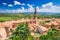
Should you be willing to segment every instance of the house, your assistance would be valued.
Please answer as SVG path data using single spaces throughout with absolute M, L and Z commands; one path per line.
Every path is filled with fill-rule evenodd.
M 11 30 L 13 23 L 12 21 L 7 21 L 2 23 L 6 31 L 7 35 L 8 36 L 9 36 L 11 32 L 10 28 Z
M 3 25 L 2 24 L 1 22 L 0 24 L 0 40 L 5 40 L 7 36 L 6 31 Z

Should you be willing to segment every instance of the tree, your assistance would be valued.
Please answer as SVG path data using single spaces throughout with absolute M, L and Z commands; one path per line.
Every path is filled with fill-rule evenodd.
M 19 23 L 21 24 L 17 27 L 16 31 L 15 29 L 14 31 L 8 40 L 33 40 L 33 38 L 30 33 L 28 25 L 28 23 L 23 24 L 25 23 L 23 23 Z
M 60 34 L 59 36 L 60 32 L 60 31 L 59 31 L 55 29 L 51 29 L 53 30 L 49 30 L 47 34 L 48 35 L 42 35 L 40 36 L 40 40 L 60 40 Z

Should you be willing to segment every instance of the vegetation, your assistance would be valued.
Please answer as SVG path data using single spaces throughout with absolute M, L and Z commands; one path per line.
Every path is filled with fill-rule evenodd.
M 28 25 L 28 23 L 20 23 L 16 30 L 14 30 L 12 34 L 9 38 L 8 40 L 34 40 L 34 38 L 35 37 L 31 36 L 30 31 Z M 0 22 L 2 22 L 12 20 L 19 20 L 17 19 L 25 18 L 26 20 L 27 16 L 29 18 L 33 18 L 33 14 L 0 14 Z M 41 35 L 39 38 L 39 40 L 60 40 L 60 31 L 55 29 L 52 29 L 48 31 L 47 35 Z M 60 18 L 60 15 L 58 14 L 56 15 L 37 15 L 39 19 L 40 18 Z M 50 20 L 46 20 L 48 21 L 43 22 L 43 24 L 50 22 Z
M 15 31 L 14 29 L 14 31 L 8 40 L 33 40 L 33 38 L 30 33 L 29 28 L 27 23 L 25 24 L 21 23 L 17 28 Z
M 40 40 L 60 40 L 60 31 L 59 31 L 55 29 L 51 29 L 53 30 L 49 30 L 47 34 L 48 35 L 42 35 L 40 36 Z
M 16 30 L 14 30 L 12 34 L 9 38 L 8 40 L 34 40 L 34 38 L 35 37 L 31 36 L 30 31 L 28 25 L 28 23 L 20 23 Z M 53 28 L 52 29 L 48 31 L 47 35 L 40 35 L 39 40 L 60 40 L 60 30 L 57 30 Z
M 9 17 L 0 17 L 0 22 L 9 21 L 12 19 Z
M 31 14 L 27 13 L 28 14 L 24 13 L 25 14 L 21 13 L 23 14 L 19 13 L 14 14 L 12 13 L 7 13 L 3 14 L 5 13 L 0 13 L 0 22 L 2 22 L 12 20 L 17 20 L 22 18 L 26 18 L 24 19 L 28 18 L 31 19 L 29 18 L 33 18 L 33 13 L 29 13 Z M 37 17 L 40 18 L 60 18 L 60 14 L 48 15 L 41 14 L 37 14 Z
M 27 18 L 32 18 L 34 16 L 30 14 L 0 14 L 0 22 L 2 22 L 12 20 L 17 20 L 23 18 L 27 19 L 25 18 L 29 17 Z

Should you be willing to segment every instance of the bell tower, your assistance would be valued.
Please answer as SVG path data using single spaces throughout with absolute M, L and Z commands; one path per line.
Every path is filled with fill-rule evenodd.
M 34 18 L 35 20 L 37 17 L 37 11 L 35 7 Z

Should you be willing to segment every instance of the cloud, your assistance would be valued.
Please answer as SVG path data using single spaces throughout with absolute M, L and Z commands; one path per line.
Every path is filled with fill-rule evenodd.
M 34 5 L 27 4 L 28 7 L 32 7 Z
M 26 12 L 34 12 L 34 8 L 32 7 L 30 7 L 26 10 L 29 10 Z
M 59 6 L 55 6 L 54 7 L 53 2 L 50 2 L 46 4 L 41 5 L 43 6 L 39 8 L 38 6 L 38 12 L 59 12 L 60 14 L 60 7 Z
M 24 7 L 20 7 L 22 8 L 23 11 L 24 9 Z
M 3 5 L 7 5 L 7 3 L 3 3 Z
M 11 7 L 14 5 L 10 4 L 7 6 Z
M 36 6 L 37 11 L 39 12 L 40 8 L 39 6 Z
M 42 7 L 44 8 L 48 7 L 48 8 L 53 6 L 53 4 L 54 3 L 50 2 L 46 4 L 43 4 Z
M 36 6 L 37 12 L 54 12 L 57 13 L 55 12 L 60 13 L 60 6 L 57 6 L 53 5 L 53 2 L 48 2 L 50 3 L 44 4 L 43 3 L 42 7 Z M 25 5 L 29 7 L 27 8 L 26 10 L 24 6 L 20 8 L 11 10 L 4 10 L 6 11 L 2 10 L 5 12 L 14 13 L 27 12 L 34 12 L 35 8 L 34 9 L 33 5 L 29 4 Z M 11 7 L 14 6 L 10 4 L 9 6 Z M 1 10 L 1 12 L 2 12 L 2 11 Z
M 22 3 L 22 5 L 25 5 L 25 3 Z
M 21 3 L 17 1 L 14 1 L 14 5 L 21 5 Z
M 23 7 L 20 8 L 15 10 L 15 13 L 26 12 L 28 12 L 26 11 L 28 10 Z
M 34 8 L 33 5 L 27 4 L 28 8 L 28 10 L 27 8 L 28 12 L 34 12 Z
M 9 13 L 16 13 L 27 12 L 27 11 L 28 10 L 23 7 L 16 9 L 9 10 L 11 9 L 7 9 L 4 11 L 5 10 L 0 11 L 0 12 Z
M 17 1 L 14 1 L 14 5 L 25 5 L 25 3 L 21 3 Z

